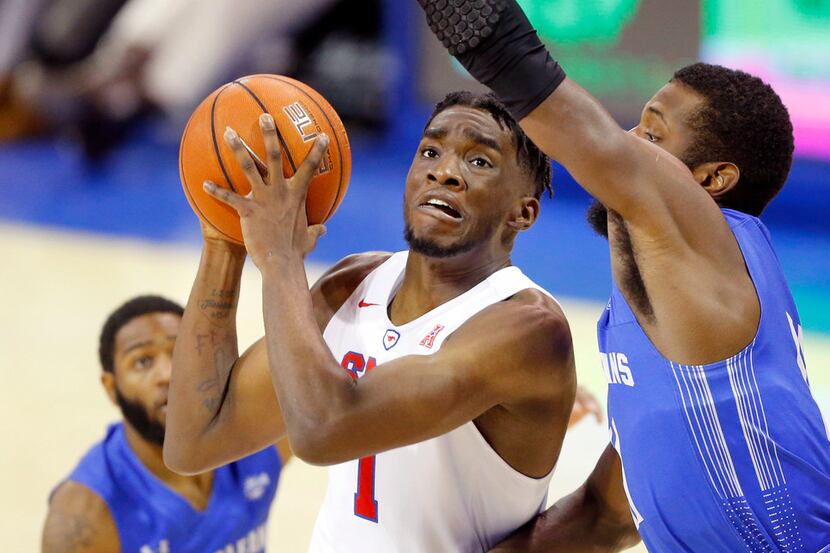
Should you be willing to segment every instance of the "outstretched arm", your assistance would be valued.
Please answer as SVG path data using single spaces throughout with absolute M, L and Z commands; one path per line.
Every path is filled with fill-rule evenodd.
M 529 137 L 546 153 L 564 165 L 580 185 L 607 207 L 620 214 L 626 221 L 663 240 L 689 240 L 704 250 L 714 248 L 708 238 L 728 230 L 715 204 L 680 161 L 665 150 L 633 133 L 625 132 L 595 98 L 566 76 L 563 70 L 551 57 L 515 0 L 501 2 L 464 0 L 448 4 L 442 0 L 419 0 L 432 30 L 476 79 L 493 90 L 506 104 Z M 719 181 L 729 185 L 729 177 Z
M 619 456 L 610 444 L 586 482 L 574 492 L 560 500 L 490 552 L 495 553 L 611 553 L 631 547 L 641 540 L 632 519 L 622 483 L 622 470 Z
M 420 0 L 433 30 L 472 75 L 499 95 L 530 138 L 546 153 L 563 164 L 581 186 L 609 209 L 609 242 L 612 253 L 612 274 L 653 342 L 666 357 L 689 364 L 706 364 L 729 357 L 747 346 L 756 332 L 761 308 L 739 246 L 715 200 L 734 187 L 740 177 L 737 166 L 727 160 L 714 160 L 696 165 L 694 175 L 674 154 L 683 155 L 696 136 L 688 122 L 705 100 L 678 83 L 667 85 L 645 108 L 641 125 L 631 133 L 623 131 L 595 98 L 566 76 L 539 39 L 515 0 L 460 0 L 448 3 L 443 0 Z M 470 30 L 483 26 L 490 33 L 471 38 Z M 652 143 L 662 135 L 674 139 L 670 148 L 667 141 Z

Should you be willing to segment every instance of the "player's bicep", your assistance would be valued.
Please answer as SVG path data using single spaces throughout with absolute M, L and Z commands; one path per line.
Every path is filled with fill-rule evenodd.
M 81 484 L 69 481 L 61 485 L 53 495 L 43 532 L 41 549 L 43 553 L 115 553 L 120 551 L 120 542 L 116 526 L 108 507 L 102 498 Z

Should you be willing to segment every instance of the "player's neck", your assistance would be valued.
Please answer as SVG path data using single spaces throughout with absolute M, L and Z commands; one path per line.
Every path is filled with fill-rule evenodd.
M 168 486 L 179 492 L 180 485 L 186 483 L 204 490 L 206 496 L 209 496 L 212 482 L 212 472 L 193 476 L 185 476 L 177 474 L 166 467 L 163 460 L 163 450 L 162 446 L 149 442 L 138 433 L 128 422 L 124 420 L 125 435 L 130 448 L 139 460 L 151 473 Z
M 464 254 L 448 258 L 432 258 L 410 251 L 403 280 L 390 308 L 390 319 L 397 325 L 404 324 L 459 296 L 483 281 L 497 271 L 511 264 L 509 252 L 493 255 L 474 250 Z

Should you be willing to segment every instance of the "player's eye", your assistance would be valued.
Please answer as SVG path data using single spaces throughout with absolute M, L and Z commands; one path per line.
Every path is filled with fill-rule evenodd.
M 148 355 L 144 355 L 135 359 L 133 363 L 133 368 L 140 370 L 145 370 L 151 368 L 153 364 L 153 357 Z
M 482 157 L 475 157 L 469 162 L 473 165 L 477 167 L 487 168 L 488 167 L 492 167 L 492 164 L 486 159 Z
M 434 158 L 438 157 L 438 152 L 434 149 L 430 147 L 426 147 L 421 150 L 421 153 L 422 157 L 430 158 Z
M 650 142 L 656 142 L 660 139 L 648 131 L 646 131 L 645 134 L 647 138 Z

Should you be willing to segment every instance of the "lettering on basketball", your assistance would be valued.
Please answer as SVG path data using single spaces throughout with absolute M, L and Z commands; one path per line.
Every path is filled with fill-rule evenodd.
M 299 101 L 283 107 L 283 110 L 292 122 L 295 128 L 304 142 L 314 140 L 319 134 L 319 129 L 303 105 Z M 305 128 L 309 126 L 314 126 L 310 129 Z
M 308 142 L 316 139 L 323 131 L 311 114 L 301 102 L 297 101 L 293 103 L 283 107 L 284 113 L 288 116 L 303 142 Z M 324 155 L 317 173 L 319 175 L 329 172 L 333 166 L 330 152 L 327 150 L 325 155 Z
M 632 371 L 628 364 L 627 356 L 623 353 L 615 352 L 608 353 L 600 352 L 603 372 L 609 384 L 621 384 L 632 387 L 635 385 Z

